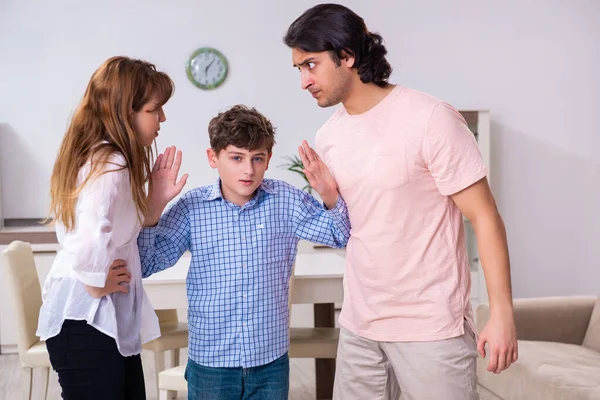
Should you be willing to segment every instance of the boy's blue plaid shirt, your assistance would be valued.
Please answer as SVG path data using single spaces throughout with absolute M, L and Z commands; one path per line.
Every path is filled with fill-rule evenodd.
M 288 284 L 296 254 L 298 241 L 302 239 L 334 247 L 345 247 L 350 235 L 350 224 L 346 205 L 340 195 L 336 208 L 327 211 L 309 194 L 281 181 L 265 179 L 252 200 L 240 207 L 223 199 L 219 181 L 212 185 L 194 189 L 184 195 L 162 216 L 157 226 L 143 229 L 138 239 L 143 277 L 147 277 L 175 264 L 186 250 L 191 250 L 192 257 L 187 279 L 189 342 L 189 358 L 199 364 L 212 367 L 253 367 L 267 364 L 286 353 L 289 347 L 288 330 Z

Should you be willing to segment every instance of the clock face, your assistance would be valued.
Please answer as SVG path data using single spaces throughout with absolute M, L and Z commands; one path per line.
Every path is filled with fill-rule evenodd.
M 191 82 L 196 86 L 202 89 L 207 90 L 213 89 L 219 87 L 226 79 L 228 71 L 228 64 L 226 58 L 218 50 L 211 48 L 202 48 L 195 51 L 189 59 L 186 66 L 187 75 Z

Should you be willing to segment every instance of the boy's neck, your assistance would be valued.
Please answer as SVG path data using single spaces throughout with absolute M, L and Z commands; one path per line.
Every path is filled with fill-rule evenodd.
M 376 84 L 371 83 L 365 84 L 361 82 L 353 84 L 353 87 L 347 97 L 343 102 L 343 105 L 347 113 L 351 115 L 358 115 L 367 112 L 381 102 L 397 85 L 388 84 L 384 87 L 377 86 Z

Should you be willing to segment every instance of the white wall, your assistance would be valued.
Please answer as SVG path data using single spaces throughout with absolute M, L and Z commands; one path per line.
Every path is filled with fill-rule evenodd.
M 515 296 L 600 293 L 600 260 L 599 162 L 600 134 L 594 119 L 600 104 L 600 45 L 600 3 L 593 0 L 534 0 L 493 3 L 472 0 L 446 1 L 343 1 L 364 17 L 371 30 L 379 31 L 387 41 L 390 61 L 395 69 L 392 81 L 432 93 L 462 109 L 491 108 L 493 123 L 493 188 L 508 229 Z M 215 176 L 205 162 L 204 150 L 208 145 L 206 125 L 216 112 L 238 102 L 253 105 L 270 117 L 278 128 L 278 142 L 269 176 L 301 184 L 300 179 L 276 166 L 283 162 L 281 156 L 293 154 L 301 138 L 311 139 L 332 110 L 320 110 L 309 96 L 300 90 L 297 73 L 291 66 L 290 52 L 280 41 L 288 25 L 304 10 L 317 2 L 305 0 L 293 2 L 271 0 L 206 2 L 183 0 L 177 2 L 147 1 L 137 5 L 130 1 L 79 2 L 62 0 L 56 2 L 4 0 L 0 5 L 0 147 L 4 217 L 9 218 L 32 218 L 46 215 L 49 173 L 65 127 L 94 69 L 109 56 L 121 54 L 148 59 L 172 76 L 177 86 L 175 96 L 166 106 L 168 120 L 161 131 L 159 146 L 174 144 L 185 150 L 183 170 L 190 173 L 189 188 L 211 182 Z M 227 83 L 215 92 L 204 92 L 188 83 L 183 65 L 190 54 L 200 46 L 215 46 L 229 58 L 231 70 Z

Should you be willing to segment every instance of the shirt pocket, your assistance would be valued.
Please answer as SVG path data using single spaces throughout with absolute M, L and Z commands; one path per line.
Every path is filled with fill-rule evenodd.
M 284 219 L 275 220 L 271 219 L 264 221 L 257 221 L 250 228 L 249 236 L 251 240 L 252 247 L 261 254 L 261 258 L 270 263 L 278 262 L 285 259 L 288 255 L 287 249 L 292 249 L 295 245 L 295 238 L 291 221 L 292 215 L 286 215 Z

